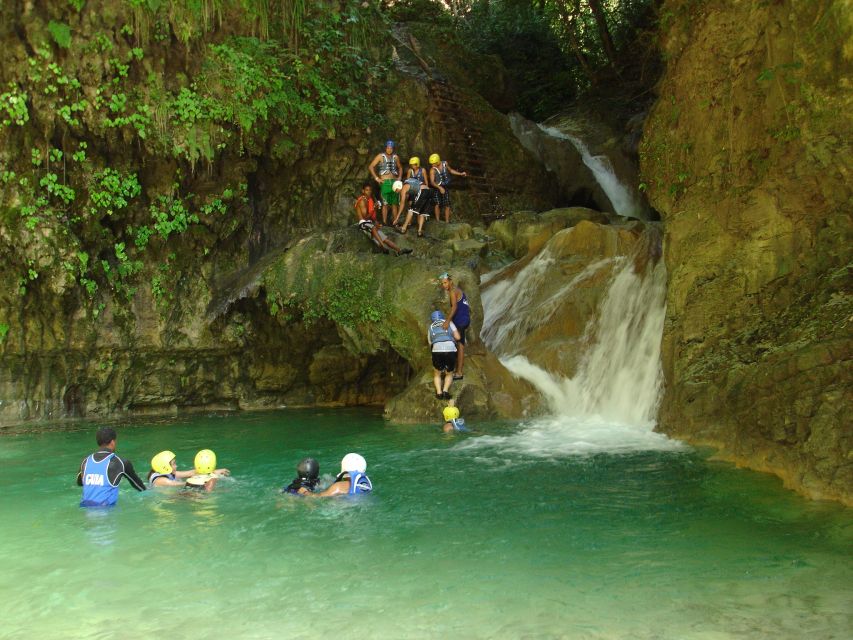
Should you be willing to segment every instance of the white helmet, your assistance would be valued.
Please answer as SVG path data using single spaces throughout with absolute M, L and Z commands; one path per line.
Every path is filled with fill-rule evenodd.
M 402 190 L 403 186 L 403 182 L 399 180 L 396 180 L 392 185 L 392 189 L 394 192 L 398 192 Z
M 357 472 L 362 473 L 366 472 L 367 463 L 364 457 L 356 453 L 349 453 L 341 460 L 341 473 L 350 472 Z

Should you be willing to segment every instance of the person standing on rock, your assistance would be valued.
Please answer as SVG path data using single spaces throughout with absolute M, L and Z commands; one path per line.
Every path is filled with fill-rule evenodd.
M 429 174 L 430 183 L 435 193 L 435 219 L 441 221 L 441 209 L 444 210 L 445 218 L 445 222 L 449 223 L 450 215 L 452 211 L 449 188 L 452 175 L 461 176 L 467 176 L 467 172 L 454 170 L 447 161 L 442 161 L 438 154 L 434 153 L 428 158 L 431 166 Z
M 96 433 L 97 451 L 85 458 L 82 462 L 76 479 L 77 485 L 83 487 L 80 507 L 99 507 L 114 506 L 117 502 L 121 477 L 126 478 L 133 488 L 139 491 L 146 491 L 145 485 L 136 473 L 131 462 L 116 455 L 115 451 L 117 438 L 115 430 L 109 427 L 102 427 Z
M 432 191 L 416 178 L 409 178 L 404 182 L 396 181 L 392 188 L 400 193 L 401 211 L 407 209 L 405 222 L 400 230 L 402 234 L 406 233 L 414 215 L 418 215 L 418 237 L 424 237 L 423 226 L 430 214 L 427 212 L 432 201 Z
M 397 193 L 392 188 L 395 181 L 399 180 L 402 173 L 402 169 L 399 157 L 395 152 L 395 141 L 387 140 L 385 147 L 385 151 L 376 155 L 369 166 L 370 174 L 380 187 L 380 193 L 383 204 L 382 209 L 382 216 L 383 224 L 388 225 L 388 209 L 391 208 L 393 213 L 393 224 L 396 225 L 400 216 L 399 198 Z
M 362 193 L 355 202 L 354 207 L 356 212 L 357 226 L 370 237 L 377 246 L 384 252 L 392 251 L 397 255 L 412 253 L 412 249 L 408 248 L 402 249 L 385 236 L 381 230 L 381 226 L 376 219 L 375 204 L 372 193 L 372 185 L 369 183 L 365 183 L 362 189 Z
M 446 330 L 452 324 L 456 326 L 460 336 L 458 340 L 458 356 L 453 380 L 463 380 L 465 333 L 470 324 L 470 307 L 465 292 L 454 285 L 451 275 L 445 272 L 439 276 L 440 285 L 447 292 L 450 311 L 443 325 Z
M 461 337 L 455 325 L 445 319 L 444 314 L 437 310 L 432 312 L 431 319 L 427 334 L 428 342 L 431 346 L 432 360 L 434 371 L 434 385 L 437 399 L 451 399 L 449 390 L 455 376 L 452 375 L 457 365 L 458 348 L 457 344 Z

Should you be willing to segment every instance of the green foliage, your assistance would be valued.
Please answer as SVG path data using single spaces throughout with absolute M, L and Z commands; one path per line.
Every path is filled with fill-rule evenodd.
M 18 86 L 13 82 L 8 82 L 8 91 L 0 94 L 0 106 L 2 106 L 0 125 L 5 126 L 9 126 L 14 123 L 15 125 L 22 126 L 29 121 L 29 111 L 27 105 L 28 94 L 20 90 Z
M 7 323 L 0 323 L 0 345 L 4 342 L 8 334 L 10 327 Z
M 61 22 L 56 22 L 51 20 L 48 24 L 48 30 L 56 44 L 61 47 L 66 49 L 70 47 L 71 41 L 71 31 L 69 25 Z
M 111 215 L 126 208 L 132 199 L 138 196 L 142 192 L 136 174 L 131 173 L 123 174 L 113 169 L 108 168 L 93 175 L 89 187 L 89 193 L 90 205 L 88 209 L 90 215 L 99 217 L 105 215 Z

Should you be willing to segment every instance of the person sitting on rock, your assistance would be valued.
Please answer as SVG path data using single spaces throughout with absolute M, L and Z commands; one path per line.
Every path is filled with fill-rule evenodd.
M 293 495 L 304 495 L 315 492 L 319 479 L 320 465 L 314 458 L 305 458 L 299 462 L 296 468 L 297 476 L 290 485 L 282 489 L 282 493 L 287 493 Z
M 449 187 L 452 175 L 461 176 L 467 176 L 467 172 L 454 170 L 447 161 L 442 161 L 438 154 L 434 153 L 428 158 L 431 166 L 429 173 L 430 185 L 434 189 L 435 197 L 435 217 L 437 221 L 441 221 L 441 209 L 443 208 L 445 216 L 445 222 L 449 223 L 450 216 L 452 209 Z
M 451 404 L 444 408 L 442 413 L 445 422 L 442 428 L 444 433 L 467 432 L 468 430 L 465 425 L 465 420 L 460 417 L 460 411 L 457 407 L 453 405 L 451 400 Z
M 406 219 L 400 231 L 404 235 L 411 223 L 413 215 L 418 215 L 418 237 L 423 237 L 423 227 L 426 220 L 429 216 L 428 210 L 432 200 L 432 191 L 417 178 L 408 178 L 405 182 L 396 181 L 393 185 L 393 189 L 400 193 L 401 209 L 407 209 Z
M 209 492 L 213 490 L 217 482 L 220 477 L 230 475 L 230 471 L 226 468 L 216 469 L 217 458 L 213 450 L 205 449 L 198 452 L 194 459 L 195 474 L 188 478 L 185 485 L 185 488 L 203 490 Z
M 374 487 L 366 473 L 367 462 L 362 455 L 355 453 L 349 453 L 341 460 L 341 471 L 336 478 L 335 482 L 322 492 L 303 494 L 314 497 L 329 497 L 370 493 Z
M 148 475 L 148 482 L 151 487 L 182 487 L 186 484 L 185 480 L 195 475 L 196 470 L 187 470 L 181 471 L 177 470 L 176 459 L 176 455 L 171 451 L 167 450 L 159 453 L 154 456 L 151 461 L 151 469 Z
M 402 169 L 398 154 L 394 153 L 396 143 L 392 140 L 387 140 L 385 147 L 385 151 L 376 155 L 369 166 L 369 170 L 373 179 L 381 186 L 380 194 L 383 202 L 382 211 L 383 224 L 387 224 L 388 209 L 392 209 L 393 215 L 393 224 L 397 224 L 400 215 L 399 198 L 397 193 L 392 190 L 393 182 L 399 179 L 402 173 Z
M 461 339 L 455 324 L 445 322 L 444 314 L 437 310 L 432 312 L 427 333 L 427 338 L 431 348 L 434 373 L 434 385 L 437 399 L 451 399 L 449 390 L 453 380 L 452 374 L 456 367 L 457 353 L 457 341 Z
M 375 201 L 372 195 L 372 185 L 369 183 L 365 183 L 362 188 L 362 193 L 355 202 L 354 207 L 356 212 L 357 226 L 372 239 L 375 244 L 385 253 L 392 251 L 397 255 L 412 253 L 412 249 L 408 248 L 404 249 L 400 248 L 394 243 L 381 231 L 381 227 L 376 218 L 375 205 Z

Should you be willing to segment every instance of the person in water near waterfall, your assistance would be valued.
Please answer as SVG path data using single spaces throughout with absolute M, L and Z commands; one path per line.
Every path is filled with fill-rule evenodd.
M 115 430 L 109 427 L 101 427 L 96 433 L 97 451 L 88 456 L 82 461 L 76 480 L 77 485 L 83 487 L 80 507 L 100 507 L 116 505 L 118 497 L 120 480 L 124 476 L 136 491 L 146 491 L 145 485 L 136 473 L 131 462 L 115 453 L 117 436 Z
M 455 325 L 451 322 L 446 322 L 444 314 L 437 310 L 432 312 L 427 333 L 428 342 L 431 347 L 434 376 L 433 380 L 437 399 L 451 399 L 449 390 L 454 378 L 452 374 L 457 364 L 457 343 L 461 337 Z
M 198 452 L 194 459 L 194 463 L 195 473 L 186 480 L 185 487 L 189 489 L 202 490 L 209 492 L 213 490 L 217 482 L 220 477 L 230 475 L 230 471 L 224 468 L 220 469 L 216 468 L 217 461 L 216 454 L 211 450 L 205 449 Z
M 460 410 L 451 402 L 448 406 L 444 408 L 442 414 L 445 422 L 442 428 L 444 433 L 467 432 L 468 430 L 465 425 L 465 420 L 460 417 Z
M 467 172 L 454 170 L 447 161 L 442 161 L 438 154 L 434 153 L 428 158 L 431 166 L 429 173 L 430 184 L 434 191 L 435 195 L 435 217 L 437 221 L 441 221 L 441 210 L 444 210 L 445 218 L 445 222 L 449 223 L 450 217 L 452 210 L 449 187 L 452 175 L 459 176 L 467 176 Z
M 196 470 L 187 470 L 181 471 L 177 470 L 176 459 L 176 455 L 171 451 L 167 450 L 159 453 L 154 456 L 151 461 L 151 469 L 148 474 L 148 482 L 151 487 L 184 487 L 186 484 L 186 479 L 196 475 Z M 229 470 L 225 469 L 217 469 L 214 473 L 223 475 Z
M 372 239 L 375 244 L 385 253 L 392 251 L 398 256 L 404 254 L 412 253 L 412 249 L 408 248 L 402 249 L 390 240 L 381 230 L 381 224 L 376 220 L 375 203 L 372 192 L 372 187 L 371 183 L 365 183 L 362 188 L 362 193 L 357 199 L 354 204 L 357 226 Z
M 380 194 L 383 204 L 381 212 L 383 224 L 388 224 L 387 216 L 390 208 L 393 214 L 393 224 L 396 225 L 400 217 L 399 196 L 392 188 L 393 183 L 402 176 L 402 168 L 399 157 L 395 152 L 395 144 L 394 140 L 387 140 L 384 152 L 376 155 L 369 166 L 369 172 L 380 187 Z
M 470 325 L 470 308 L 466 294 L 454 284 L 451 275 L 445 272 L 439 276 L 440 286 L 447 292 L 450 305 L 450 311 L 444 323 L 444 328 L 447 329 L 451 324 L 455 324 L 460 336 L 458 340 L 458 355 L 456 369 L 453 375 L 454 381 L 463 379 L 465 337 L 466 331 Z
M 366 473 L 367 464 L 364 457 L 356 453 L 347 453 L 341 461 L 341 471 L 331 485 L 323 491 L 318 493 L 308 493 L 302 494 L 311 497 L 330 497 L 371 493 L 373 488 L 372 483 Z
M 296 469 L 297 477 L 286 487 L 282 489 L 282 493 L 286 493 L 292 495 L 305 495 L 315 492 L 319 479 L 320 466 L 315 458 L 303 458 L 297 465 Z

